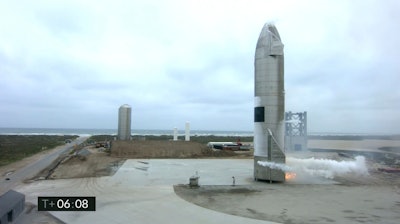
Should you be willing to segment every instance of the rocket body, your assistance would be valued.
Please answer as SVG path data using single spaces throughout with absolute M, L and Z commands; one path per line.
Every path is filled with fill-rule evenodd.
M 283 151 L 284 145 L 284 78 L 284 54 L 283 50 L 284 46 L 281 41 L 279 34 L 275 26 L 271 24 L 265 24 L 260 34 L 256 47 L 254 67 L 255 67 L 255 92 L 254 125 L 254 176 L 256 180 L 285 181 L 285 173 L 280 170 L 276 170 L 261 166 L 256 162 L 261 161 L 269 161 L 277 163 L 285 163 L 285 156 Z

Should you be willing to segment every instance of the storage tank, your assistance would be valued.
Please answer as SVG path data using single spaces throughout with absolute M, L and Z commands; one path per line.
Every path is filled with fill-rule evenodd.
M 185 141 L 190 141 L 190 123 L 187 121 L 185 125 Z
M 131 108 L 128 104 L 124 104 L 119 108 L 118 127 L 118 139 L 121 140 L 131 140 Z

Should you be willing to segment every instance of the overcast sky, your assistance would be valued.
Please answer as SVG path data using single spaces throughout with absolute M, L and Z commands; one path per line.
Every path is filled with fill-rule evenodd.
M 253 131 L 254 83 L 254 53 L 259 34 L 265 22 L 274 22 L 285 46 L 285 76 L 286 110 L 295 112 L 308 111 L 309 132 L 400 133 L 400 1 L 395 0 L 323 1 L 253 1 L 211 0 L 107 1 L 96 0 L 62 1 L 14 1 L 0 0 L 0 127 L 77 128 L 117 128 L 117 114 L 119 106 L 126 103 L 132 106 L 132 129 L 171 129 L 177 127 L 182 130 L 186 121 L 190 121 L 192 130 L 216 130 Z

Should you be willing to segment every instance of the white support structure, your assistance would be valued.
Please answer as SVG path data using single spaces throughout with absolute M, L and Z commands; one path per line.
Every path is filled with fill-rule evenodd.
M 307 145 L 308 138 L 307 129 L 307 112 L 300 112 L 294 113 L 290 111 L 285 113 L 285 151 L 293 152 L 296 151 L 303 151 L 307 150 L 308 146 Z

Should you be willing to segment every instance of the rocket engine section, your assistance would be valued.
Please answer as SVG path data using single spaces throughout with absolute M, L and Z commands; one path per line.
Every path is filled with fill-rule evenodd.
M 284 46 L 281 41 L 279 34 L 275 25 L 266 23 L 261 32 L 257 43 L 255 55 L 255 97 L 254 120 L 254 176 L 255 180 L 260 180 L 277 181 L 281 182 L 285 181 L 285 175 L 284 171 L 258 165 L 258 161 L 268 161 L 278 163 L 285 163 L 285 155 L 283 151 L 284 141 L 284 115 L 285 111 L 284 106 L 284 54 L 283 50 Z

